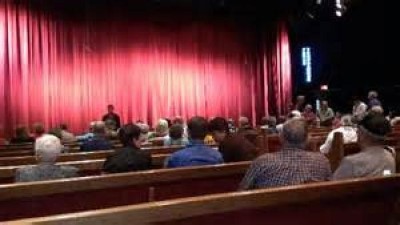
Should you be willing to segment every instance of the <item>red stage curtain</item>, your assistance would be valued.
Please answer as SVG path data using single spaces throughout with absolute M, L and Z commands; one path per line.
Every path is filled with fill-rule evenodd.
M 114 104 L 124 123 L 141 119 L 152 124 L 161 117 L 170 117 L 181 115 L 186 118 L 196 115 L 208 117 L 221 116 L 236 118 L 241 115 L 249 116 L 254 122 L 266 114 L 284 114 L 291 97 L 291 71 L 288 35 L 283 24 L 268 28 L 266 32 L 252 31 L 248 28 L 226 21 L 197 21 L 163 24 L 149 20 L 131 19 L 127 21 L 119 19 L 105 19 L 100 21 L 87 19 L 82 21 L 65 20 L 51 16 L 44 12 L 31 10 L 3 1 L 0 5 L 0 135 L 9 135 L 18 124 L 30 125 L 35 122 L 43 122 L 48 129 L 62 122 L 68 123 L 73 131 L 80 132 L 86 130 L 90 121 L 100 119 L 108 104 Z

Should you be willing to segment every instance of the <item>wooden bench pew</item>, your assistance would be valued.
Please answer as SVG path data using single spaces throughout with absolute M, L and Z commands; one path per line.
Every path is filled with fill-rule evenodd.
M 81 225 L 104 224 L 122 225 L 135 224 L 182 225 L 180 224 L 200 225 L 209 224 L 228 225 L 232 224 L 239 225 L 319 225 L 397 225 L 399 213 L 395 203 L 399 201 L 400 187 L 400 175 L 376 178 L 368 178 L 331 182 L 327 182 L 250 191 L 244 192 L 217 194 L 205 196 L 179 199 L 120 207 L 67 214 L 9 222 L 6 225 L 24 225 L 28 224 L 41 225 Z
M 105 159 L 98 159 L 81 161 L 77 161 L 61 162 L 56 165 L 64 165 L 73 166 L 79 169 L 79 176 L 93 176 L 102 174 L 102 169 Z M 17 166 L 12 166 L 0 167 L 0 184 L 4 184 L 13 183 L 15 179 L 16 170 L 27 165 L 19 165 Z M 153 169 L 158 169 L 163 168 L 164 163 L 165 159 L 170 155 L 168 154 L 156 154 L 152 156 L 152 165 Z
M 229 192 L 236 190 L 250 163 L 250 162 L 235 163 L 196 167 L 190 167 L 174 169 L 165 169 L 116 174 L 109 174 L 100 176 L 48 181 L 2 185 L 0 187 L 0 221 L 31 217 L 52 215 L 62 213 L 78 212 L 84 210 L 89 210 L 140 203 L 151 201 L 196 196 L 207 194 Z
M 57 160 L 59 162 L 78 161 L 98 159 L 104 159 L 118 150 L 102 150 L 100 151 L 71 153 L 61 154 Z M 36 164 L 36 157 L 32 155 L 33 156 L 28 156 L 6 157 L 0 157 L 0 166 L 10 166 L 23 165 Z M 148 151 L 151 155 L 158 154 L 170 154 L 183 148 L 183 146 L 170 146 L 172 147 L 143 148 L 142 151 Z
M 35 153 L 36 152 L 32 149 L 27 150 L 23 149 L 16 149 L 12 150 L 0 150 L 0 158 L 5 157 L 16 157 L 29 156 L 33 156 Z M 80 149 L 76 147 L 74 148 L 69 148 L 65 149 L 65 152 L 68 153 L 72 153 L 79 152 L 80 150 Z

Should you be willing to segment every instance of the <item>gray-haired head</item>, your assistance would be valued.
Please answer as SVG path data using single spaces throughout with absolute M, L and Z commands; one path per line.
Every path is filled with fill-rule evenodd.
M 56 160 L 61 153 L 62 151 L 62 147 L 60 139 L 55 136 L 47 134 L 41 137 L 36 139 L 35 144 L 35 151 L 36 157 L 39 162 L 46 163 L 55 163 Z
M 380 106 L 374 106 L 370 109 L 369 113 L 370 113 L 378 115 L 383 115 L 384 113 L 384 109 Z
M 94 123 L 92 128 L 93 132 L 93 133 L 98 134 L 104 134 L 105 132 L 106 127 L 104 122 L 102 121 L 97 121 L 95 122 Z
M 369 91 L 368 95 L 368 99 L 373 99 L 378 97 L 378 95 L 377 91 L 371 90 L 373 91 Z
M 307 141 L 308 133 L 306 123 L 307 122 L 303 119 L 298 118 L 294 118 L 289 120 L 283 125 L 283 128 L 281 136 L 283 140 L 283 141 L 286 146 L 291 146 L 299 148 L 304 148 Z
M 142 122 L 140 123 L 136 123 L 136 125 L 140 128 L 141 132 L 141 133 L 146 134 L 149 132 L 150 128 L 148 124 Z

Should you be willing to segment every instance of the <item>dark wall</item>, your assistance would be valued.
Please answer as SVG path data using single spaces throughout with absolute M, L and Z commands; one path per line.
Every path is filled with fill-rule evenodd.
M 311 19 L 304 18 L 302 22 L 292 23 L 292 37 L 293 43 L 292 47 L 294 67 L 295 93 L 306 93 L 310 99 L 317 97 L 320 93 L 319 88 L 321 84 L 328 84 L 330 89 L 325 95 L 338 110 L 345 111 L 350 110 L 352 96 L 357 95 L 365 98 L 369 89 L 374 89 L 378 91 L 387 109 L 396 107 L 398 104 L 396 100 L 400 98 L 400 77 L 392 72 L 395 64 L 389 59 L 392 48 L 388 40 L 388 25 L 385 19 L 389 2 L 388 0 L 375 1 L 371 0 L 361 0 L 356 4 L 350 7 L 342 18 L 328 16 Z M 300 63 L 300 48 L 305 45 L 309 45 L 313 48 L 314 78 L 313 84 L 305 84 L 303 72 Z

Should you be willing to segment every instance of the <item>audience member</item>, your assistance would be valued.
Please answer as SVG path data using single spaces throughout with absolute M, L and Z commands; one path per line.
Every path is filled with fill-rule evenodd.
M 368 108 L 370 109 L 375 106 L 382 106 L 380 100 L 378 98 L 378 93 L 375 91 L 370 91 L 368 94 L 368 100 L 369 100 L 368 104 Z
M 155 128 L 155 132 L 151 132 L 149 135 L 149 139 L 150 141 L 155 138 L 165 138 L 168 134 L 168 130 L 169 126 L 167 121 L 164 119 L 160 119 L 157 124 Z
M 206 165 L 223 163 L 223 159 L 221 154 L 216 150 L 209 147 L 204 144 L 204 140 L 207 133 L 208 124 L 206 119 L 202 117 L 194 117 L 189 120 L 188 126 L 188 132 L 190 139 L 190 144 L 185 148 L 174 153 L 167 159 L 166 163 L 166 167 L 171 168 L 177 167 L 194 166 Z
M 332 177 L 336 180 L 341 179 L 363 177 L 382 176 L 386 174 L 391 174 L 395 173 L 395 163 L 394 150 L 385 146 L 384 141 L 385 136 L 391 131 L 391 127 L 388 121 L 381 115 L 373 114 L 369 114 L 359 123 L 358 134 L 358 143 L 361 149 L 360 153 L 355 154 L 345 157 Z
M 336 129 L 340 127 L 341 127 L 342 123 L 341 124 L 342 120 L 342 116 L 341 112 L 335 112 L 335 116 L 332 122 L 332 129 Z
M 276 126 L 278 133 L 281 133 L 283 129 L 283 127 L 285 123 L 286 122 L 292 119 L 298 119 L 302 118 L 301 113 L 301 112 L 297 110 L 294 110 L 292 111 L 288 114 L 286 118 L 282 116 L 280 118 L 280 123 Z
M 332 123 L 335 115 L 333 110 L 329 107 L 328 102 L 329 101 L 322 101 L 321 104 L 321 108 L 318 112 L 318 116 L 320 120 L 320 125 L 323 126 L 332 126 Z
M 106 114 L 102 117 L 102 121 L 105 122 L 108 120 L 112 121 L 113 125 L 112 129 L 115 130 L 119 129 L 121 125 L 120 119 L 119 115 L 114 112 L 114 106 L 110 104 L 110 105 L 107 106 L 107 114 Z
M 34 138 L 33 138 L 29 135 L 25 126 L 18 126 L 15 131 L 15 137 L 13 137 L 10 141 L 11 144 L 27 143 L 31 143 L 34 142 Z
M 105 122 L 105 135 L 107 139 L 112 140 L 118 139 L 118 133 L 116 129 L 115 131 L 115 125 L 113 120 L 107 119 Z
M 298 95 L 296 98 L 296 102 L 294 106 L 293 110 L 296 110 L 300 112 L 304 112 L 303 111 L 305 107 L 305 96 L 301 95 Z
M 225 119 L 220 117 L 217 117 L 210 121 L 209 130 L 212 134 L 213 138 L 219 145 L 219 150 L 222 155 L 225 162 L 233 162 L 240 161 L 253 160 L 257 155 L 256 146 L 254 145 L 241 134 L 230 134 L 229 129 L 228 123 Z
M 66 124 L 60 124 L 61 134 L 61 141 L 66 143 L 70 142 L 74 142 L 78 139 L 75 138 L 74 134 L 72 134 L 72 133 L 68 131 L 68 128 Z
M 241 116 L 238 121 L 238 131 L 239 133 L 247 130 L 251 130 L 253 129 L 248 118 L 243 116 Z
M 119 131 L 119 138 L 124 147 L 121 149 L 116 151 L 113 155 L 108 157 L 105 162 L 103 166 L 103 171 L 110 173 L 116 173 L 134 171 L 150 169 L 152 165 L 151 160 L 151 156 L 149 152 L 143 151 L 140 150 L 141 145 L 145 140 L 145 138 L 140 127 L 136 125 L 132 124 L 127 124 L 122 127 Z
M 184 129 L 183 128 L 181 124 L 175 124 L 171 126 L 169 130 L 169 135 L 165 138 L 164 143 L 165 146 L 178 145 L 185 145 L 189 144 L 189 143 L 188 139 L 183 136 Z
M 60 128 L 56 127 L 55 128 L 51 128 L 48 132 L 47 134 L 51 134 L 51 135 L 55 136 L 61 140 L 62 136 L 61 132 L 62 130 Z
M 93 131 L 94 127 L 97 122 L 95 121 L 94 121 L 90 123 L 89 127 L 89 131 L 85 134 L 78 136 L 76 136 L 77 141 L 78 141 L 82 142 L 90 139 L 94 137 L 94 135 Z
M 378 106 L 374 106 L 370 108 L 368 114 L 372 114 L 381 115 L 383 116 L 384 115 L 384 111 L 382 107 L 377 105 Z
M 182 126 L 184 130 L 183 135 L 183 137 L 187 138 L 188 137 L 187 130 L 187 126 L 184 121 L 184 119 L 180 116 L 176 116 L 173 120 L 173 125 L 176 124 L 178 124 Z
M 42 123 L 34 123 L 33 126 L 33 131 L 34 137 L 35 139 L 40 137 L 45 134 L 45 129 Z
M 260 129 L 262 130 L 266 130 L 268 127 L 268 118 L 266 115 L 264 118 L 263 116 L 260 122 Z
M 343 134 L 343 138 L 344 144 L 352 143 L 357 142 L 357 129 L 353 127 L 352 119 L 351 115 L 346 115 L 341 118 L 341 126 L 338 128 L 331 131 L 328 135 L 326 140 L 324 144 L 320 146 L 320 150 L 322 154 L 327 154 L 330 152 L 332 143 L 333 142 L 334 134 L 338 132 Z
M 60 141 L 56 136 L 46 134 L 41 137 L 37 138 L 35 144 L 35 155 L 39 165 L 31 166 L 27 166 L 16 170 L 16 182 L 24 182 L 39 181 L 55 179 L 75 177 L 77 176 L 78 169 L 74 167 L 68 166 L 61 166 L 55 165 L 56 161 L 62 150 L 62 146 Z
M 81 146 L 81 150 L 84 151 L 108 150 L 109 150 L 113 148 L 113 147 L 111 143 L 109 141 L 105 136 L 105 125 L 103 121 L 97 121 L 96 123 L 95 121 L 93 128 L 93 132 L 94 136 L 91 138 L 84 141 Z
M 368 106 L 358 98 L 355 98 L 354 101 L 354 103 L 352 111 L 353 121 L 357 123 L 361 121 L 364 117 L 366 115 Z
M 308 136 L 306 122 L 302 119 L 295 118 L 287 121 L 283 127 L 283 130 L 281 134 L 281 139 L 283 146 L 281 150 L 275 153 L 266 153 L 258 158 L 252 163 L 240 185 L 240 190 L 254 189 L 258 188 L 283 186 L 287 185 L 291 185 L 328 180 L 331 175 L 330 165 L 326 157 L 319 153 L 304 151 Z
M 232 118 L 228 118 L 227 123 L 228 121 L 229 131 L 231 133 L 235 133 L 237 132 L 237 128 L 236 128 L 234 119 Z
M 312 105 L 308 104 L 304 107 L 304 110 L 302 114 L 302 116 L 308 124 L 309 125 L 313 124 L 315 122 L 316 118 L 316 116 L 314 112 L 313 113 L 313 109 Z
M 135 124 L 139 127 L 141 131 L 141 133 L 144 139 L 144 142 L 142 144 L 144 145 L 149 143 L 149 132 L 150 128 L 149 125 L 141 121 L 139 121 Z

